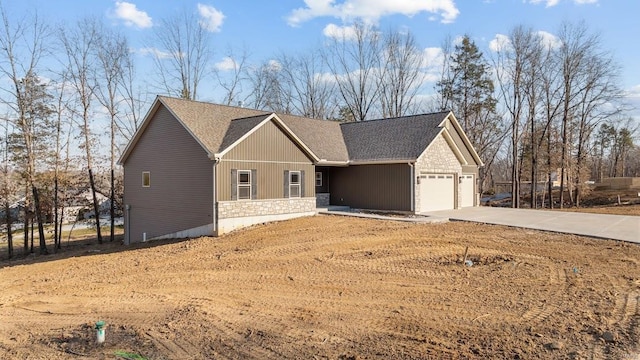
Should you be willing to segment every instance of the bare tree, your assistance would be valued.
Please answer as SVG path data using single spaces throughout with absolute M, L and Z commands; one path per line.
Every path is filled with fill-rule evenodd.
M 342 100 L 351 113 L 355 121 L 365 121 L 380 99 L 384 67 L 382 61 L 382 44 L 380 32 L 374 27 L 361 23 L 355 23 L 352 28 L 354 32 L 350 35 L 346 33 L 332 38 L 325 54 L 325 60 L 336 81 L 338 90 Z
M 212 53 L 210 43 L 210 34 L 200 24 L 195 14 L 185 11 L 173 17 L 161 20 L 159 26 L 155 27 L 155 40 L 158 50 L 154 55 L 154 59 L 161 84 L 168 93 L 185 99 L 196 100 L 200 83 L 207 74 L 208 68 Z
M 249 68 L 246 75 L 250 85 L 251 92 L 248 98 L 252 108 L 267 110 L 285 113 L 291 113 L 291 102 L 289 98 L 290 94 L 283 89 L 282 74 L 282 64 L 275 60 L 268 60 L 256 67 Z
M 620 103 L 623 96 L 621 89 L 618 85 L 618 67 L 609 55 L 602 52 L 590 54 L 589 64 L 581 76 L 581 89 L 577 99 L 578 104 L 576 108 L 577 128 L 577 137 L 575 161 L 575 205 L 580 206 L 581 195 L 583 191 L 585 181 L 589 180 L 584 176 L 589 173 L 586 168 L 587 157 L 589 150 L 590 138 L 594 131 L 601 122 L 613 118 L 621 113 L 622 109 L 614 105 Z
M 529 67 L 538 65 L 531 63 L 532 55 L 536 47 L 531 44 L 536 44 L 534 35 L 532 31 L 519 25 L 511 31 L 507 41 L 499 45 L 494 60 L 494 64 L 499 91 L 499 95 L 502 101 L 502 105 L 507 112 L 510 125 L 511 140 L 510 144 L 511 154 L 512 208 L 520 207 L 520 195 L 521 157 L 520 147 L 522 118 L 526 105 L 524 90 L 525 76 Z
M 127 53 L 122 60 L 122 72 L 120 81 L 119 92 L 122 99 L 124 110 L 117 114 L 117 127 L 120 133 L 124 138 L 127 143 L 133 136 L 141 124 L 142 118 L 141 114 L 148 105 L 147 98 L 142 94 L 144 93 L 138 85 L 136 81 L 136 68 L 131 54 Z
M 10 260 L 13 256 L 14 251 L 13 246 L 13 216 L 11 212 L 11 206 L 13 195 L 15 191 L 15 187 L 12 177 L 12 170 L 10 165 L 9 146 L 10 148 L 9 140 L 11 123 L 6 118 L 3 124 L 4 133 L 2 140 L 3 163 L 2 170 L 3 183 L 0 192 L 2 200 L 5 218 L 5 223 L 7 235 L 7 255 Z
M 79 21 L 72 29 L 60 29 L 60 41 L 66 57 L 66 71 L 70 87 L 74 93 L 74 97 L 77 105 L 73 111 L 79 118 L 80 129 L 83 139 L 82 147 L 84 151 L 92 197 L 96 224 L 96 231 L 98 242 L 102 243 L 96 185 L 93 170 L 94 163 L 93 156 L 94 137 L 91 128 L 91 123 L 93 119 L 92 108 L 96 92 L 97 83 L 95 77 L 95 72 L 97 67 L 96 50 L 101 45 L 100 32 L 100 26 L 96 19 L 86 18 Z
M 126 38 L 120 34 L 101 29 L 100 43 L 97 49 L 97 55 L 99 62 L 99 69 L 98 73 L 103 86 L 96 86 L 96 94 L 99 101 L 108 113 L 110 121 L 110 221 L 110 241 L 113 241 L 115 237 L 115 208 L 116 204 L 115 191 L 115 172 L 116 150 L 117 121 L 121 101 L 118 97 L 121 85 L 126 85 L 124 78 L 126 73 L 125 70 L 128 64 L 129 48 Z
M 406 115 L 413 111 L 415 97 L 420 87 L 424 81 L 425 75 L 422 71 L 423 59 L 423 55 L 416 43 L 415 38 L 411 32 L 389 31 L 384 34 L 383 41 L 383 50 L 384 57 L 383 62 L 385 69 L 382 73 L 383 75 L 380 98 L 383 117 L 398 117 Z
M 9 88 L 2 88 L 9 95 L 3 103 L 13 112 L 17 131 L 14 145 L 20 149 L 20 156 L 23 161 L 23 173 L 26 181 L 25 204 L 25 253 L 28 247 L 28 239 L 27 224 L 32 198 L 37 221 L 41 255 L 47 253 L 43 224 L 44 220 L 41 212 L 39 200 L 39 193 L 36 182 L 37 145 L 42 139 L 38 138 L 46 133 L 48 116 L 51 112 L 47 104 L 49 95 L 37 75 L 39 63 L 47 52 L 47 38 L 49 34 L 49 28 L 36 15 L 12 23 L 9 16 L 0 3 L 0 14 L 2 18 L 2 33 L 0 37 L 0 44 L 3 60 L 0 64 L 0 71 L 9 81 Z
M 227 63 L 225 68 L 217 68 L 215 74 L 218 82 L 225 92 L 223 104 L 228 105 L 234 105 L 242 100 L 238 99 L 242 92 L 242 84 L 245 79 L 248 55 L 245 49 L 238 57 L 232 49 L 228 49 L 225 59 Z M 221 73 L 225 73 L 229 76 L 225 76 Z
M 326 79 L 326 72 L 320 51 L 314 51 L 296 56 L 288 55 L 283 53 L 278 57 L 278 61 L 282 66 L 282 74 L 281 78 L 284 89 L 289 95 L 286 97 L 291 99 L 291 106 L 293 114 L 320 119 L 328 119 L 336 112 L 336 106 L 334 98 L 335 83 L 333 79 Z
M 576 93 L 579 86 L 576 82 L 580 71 L 587 65 L 585 56 L 588 48 L 594 45 L 597 39 L 587 35 L 586 27 L 575 28 L 566 22 L 561 28 L 560 37 L 562 44 L 558 54 L 559 64 L 562 70 L 563 88 L 562 123 L 561 127 L 562 139 L 561 155 L 560 166 L 561 166 L 559 204 L 561 209 L 564 205 L 564 192 L 566 185 L 567 164 L 569 155 L 570 145 L 569 136 L 571 131 L 572 119 L 574 111 Z

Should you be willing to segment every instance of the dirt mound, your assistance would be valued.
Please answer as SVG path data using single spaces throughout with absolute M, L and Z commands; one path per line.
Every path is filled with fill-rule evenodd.
M 319 216 L 259 226 L 222 237 L 170 242 L 149 243 L 127 248 L 119 245 L 79 247 L 76 252 L 34 257 L 0 268 L 0 353 L 2 358 L 63 359 L 145 358 L 150 359 L 377 359 L 475 359 L 498 358 L 521 359 L 623 359 L 637 351 L 640 331 L 640 247 L 632 244 L 510 228 L 466 223 L 422 224 L 327 216 Z M 98 319 L 107 321 L 106 342 L 97 346 L 93 326 Z M 468 246 L 467 265 L 463 260 Z

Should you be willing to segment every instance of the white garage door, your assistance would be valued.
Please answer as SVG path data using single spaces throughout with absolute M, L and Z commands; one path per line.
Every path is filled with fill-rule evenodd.
M 460 179 L 460 187 L 459 187 L 461 194 L 461 207 L 474 207 L 474 199 L 475 195 L 474 186 L 474 175 L 462 175 Z
M 454 209 L 455 188 L 454 187 L 454 175 L 450 174 L 427 174 L 421 176 L 420 189 L 420 210 L 424 212 L 427 211 L 432 211 Z

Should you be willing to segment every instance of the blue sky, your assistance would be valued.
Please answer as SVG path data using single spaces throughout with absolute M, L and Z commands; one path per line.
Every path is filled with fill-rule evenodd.
M 184 10 L 196 12 L 213 35 L 215 55 L 214 64 L 219 62 L 221 69 L 227 48 L 232 47 L 239 53 L 243 48 L 248 49 L 251 62 L 262 62 L 282 52 L 298 52 L 317 48 L 332 30 L 340 29 L 356 19 L 374 23 L 384 29 L 393 28 L 410 30 L 426 53 L 436 54 L 446 36 L 456 37 L 468 33 L 486 55 L 491 56 L 490 43 L 498 34 L 507 34 L 514 26 L 522 24 L 554 35 L 563 21 L 577 22 L 584 20 L 592 31 L 600 33 L 606 49 L 612 52 L 622 68 L 622 85 L 628 94 L 629 102 L 640 107 L 640 47 L 636 44 L 640 33 L 636 15 L 640 13 L 640 1 L 636 0 L 395 0 L 129 0 L 10 0 L 3 0 L 3 5 L 10 14 L 19 14 L 36 9 L 45 19 L 54 23 L 71 22 L 88 15 L 104 18 L 106 24 L 121 30 L 129 39 L 133 50 L 148 47 L 154 27 L 164 18 Z M 148 60 L 138 52 L 139 61 L 143 67 L 150 66 Z M 633 115 L 640 119 L 640 110 L 634 110 Z M 215 96 L 211 95 L 207 100 L 216 101 Z

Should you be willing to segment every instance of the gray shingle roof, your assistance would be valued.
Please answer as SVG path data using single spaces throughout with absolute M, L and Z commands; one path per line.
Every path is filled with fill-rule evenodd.
M 265 114 L 252 117 L 231 120 L 229 125 L 221 144 L 218 150 L 221 151 L 232 145 L 234 143 L 256 126 L 272 114 Z
M 251 129 L 271 113 L 263 111 L 167 97 L 159 95 L 158 99 L 174 113 L 208 150 L 211 154 L 220 152 L 237 140 L 247 131 Z M 339 123 L 331 121 L 312 119 L 283 114 L 277 114 L 280 119 L 321 159 L 333 161 L 348 161 L 347 150 L 342 137 Z
M 442 129 L 438 126 L 450 112 L 441 112 L 439 113 L 427 114 L 352 123 L 341 124 L 342 135 L 347 146 L 350 161 L 410 160 L 416 160 Z
M 339 122 L 333 121 L 312 119 L 289 115 L 278 115 L 291 131 L 307 145 L 321 160 L 345 162 L 349 160 L 346 144 L 342 136 Z
M 206 148 L 207 151 L 212 154 L 222 150 L 222 144 L 230 124 L 233 119 L 237 119 L 250 117 L 264 115 L 265 111 L 234 107 L 168 97 L 162 96 L 157 97 L 188 129 Z
M 415 160 L 434 139 L 441 130 L 438 126 L 450 112 L 435 113 L 353 123 L 340 123 L 332 121 L 312 119 L 284 114 L 276 114 L 292 132 L 320 159 L 337 162 L 356 161 Z M 219 153 L 235 142 L 271 114 L 265 111 L 159 96 L 158 100 L 168 108 L 187 128 L 207 150 L 210 154 Z

